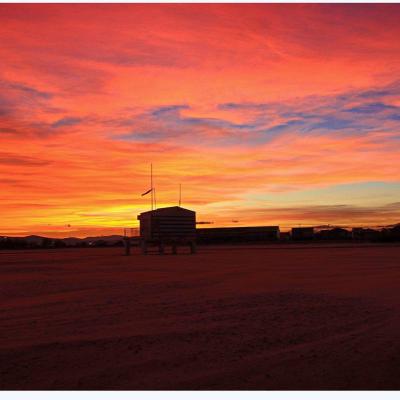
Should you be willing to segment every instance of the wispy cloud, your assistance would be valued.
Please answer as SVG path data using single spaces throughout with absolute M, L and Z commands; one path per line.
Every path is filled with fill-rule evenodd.
M 249 215 L 248 223 L 287 223 L 304 219 L 336 223 L 345 219 L 366 224 L 397 217 L 395 207 L 390 210 L 385 199 L 399 197 L 400 119 L 400 24 L 400 7 L 396 5 L 173 4 L 167 5 L 120 4 L 106 5 L 22 5 L 2 4 L 0 8 L 0 58 L 2 62 L 0 81 L 0 163 L 1 219 L 4 226 L 20 225 L 23 230 L 49 231 L 70 224 L 84 231 L 136 225 L 135 214 L 149 207 L 140 194 L 148 185 L 148 165 L 153 162 L 160 205 L 176 204 L 178 181 L 182 183 L 184 204 L 196 209 L 201 219 L 223 225 L 243 214 Z M 356 192 L 339 190 L 340 185 L 364 185 L 364 197 L 356 204 Z M 327 189 L 330 194 L 321 204 L 315 191 Z M 378 190 L 381 195 L 372 207 L 371 202 Z M 368 186 L 371 181 L 380 183 L 379 187 Z
M 69 117 L 64 117 L 52 123 L 51 126 L 55 128 L 63 127 L 67 127 L 77 125 L 84 121 L 84 119 L 83 118 Z
M 25 156 L 21 156 L 17 154 L 0 152 L 0 165 L 21 166 L 28 166 L 30 167 L 47 165 L 51 162 L 42 159 L 31 157 Z M 7 182 L 7 180 L 4 181 Z
M 398 106 L 390 103 L 394 97 L 400 95 L 400 86 L 396 82 L 381 89 L 342 92 L 336 95 L 307 97 L 286 103 L 262 103 L 258 104 L 244 103 L 225 103 L 217 105 L 214 110 L 210 110 L 210 114 L 219 113 L 220 117 L 196 117 L 196 108 L 189 105 L 170 105 L 154 108 L 137 115 L 119 126 L 131 128 L 130 132 L 116 135 L 116 139 L 151 142 L 158 140 L 178 139 L 183 143 L 187 144 L 194 138 L 202 143 L 206 143 L 211 146 L 234 146 L 240 143 L 250 146 L 270 141 L 274 137 L 283 134 L 313 135 L 328 134 L 353 135 L 361 135 L 376 131 L 397 132 L 400 128 L 398 118 L 400 114 Z M 247 113 L 247 122 L 239 123 L 234 122 L 229 119 L 231 111 L 238 111 Z M 226 110 L 229 114 L 225 115 Z

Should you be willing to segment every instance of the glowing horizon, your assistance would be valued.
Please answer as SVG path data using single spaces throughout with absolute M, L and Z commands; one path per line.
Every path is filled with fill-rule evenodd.
M 179 184 L 182 184 L 182 206 L 197 211 L 197 221 L 213 221 L 213 226 L 278 225 L 284 228 L 300 225 L 380 226 L 400 222 L 400 25 L 400 4 L 99 4 L 0 4 L 1 69 L 0 74 L 0 235 L 20 235 L 39 234 L 57 237 L 102 235 L 120 233 L 124 227 L 137 227 L 136 215 L 149 209 L 149 199 L 140 195 L 149 188 L 149 164 L 153 163 L 158 207 L 177 205 Z

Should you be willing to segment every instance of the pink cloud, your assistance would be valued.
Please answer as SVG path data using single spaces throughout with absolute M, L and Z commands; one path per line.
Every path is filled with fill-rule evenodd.
M 4 5 L 0 6 L 0 57 L 3 61 L 0 77 L 0 158 L 1 220 L 8 229 L 17 224 L 24 230 L 46 231 L 45 226 L 63 227 L 67 222 L 78 229 L 108 231 L 137 223 L 135 215 L 149 206 L 140 194 L 148 185 L 148 164 L 155 163 L 160 206 L 176 203 L 177 183 L 184 183 L 185 204 L 212 219 L 216 209 L 225 224 L 239 210 L 249 210 L 251 223 L 263 223 L 266 214 L 259 214 L 260 200 L 255 205 L 248 199 L 256 196 L 268 201 L 270 193 L 288 193 L 357 182 L 398 183 L 400 113 L 398 76 L 400 52 L 398 19 L 400 7 L 396 5 L 276 5 L 272 4 L 234 5 Z M 308 217 L 300 204 L 299 208 L 281 210 L 281 223 Z M 319 212 L 332 219 L 338 218 L 338 212 L 322 207 Z M 268 203 L 271 210 L 286 206 Z M 381 221 L 383 213 L 378 215 L 370 220 Z M 348 218 L 356 220 L 356 214 L 347 213 Z

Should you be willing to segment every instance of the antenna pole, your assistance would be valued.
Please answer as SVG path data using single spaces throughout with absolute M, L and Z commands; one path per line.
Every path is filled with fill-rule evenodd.
M 150 176 L 151 186 L 151 209 L 153 212 L 153 204 L 154 200 L 153 189 L 153 177 L 152 166 L 152 162 L 151 164 L 151 169 L 150 173 L 151 172 Z
M 179 184 L 179 208 L 181 205 L 181 184 Z

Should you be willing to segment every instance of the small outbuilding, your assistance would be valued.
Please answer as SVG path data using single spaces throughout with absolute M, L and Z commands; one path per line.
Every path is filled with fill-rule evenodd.
M 196 212 L 177 206 L 172 207 L 167 207 L 141 213 L 137 218 L 140 222 L 140 235 L 143 253 L 147 253 L 147 244 L 159 245 L 160 253 L 164 253 L 164 245 L 171 245 L 175 254 L 178 244 L 190 244 L 191 252 L 195 252 L 196 228 Z
M 297 228 L 292 228 L 291 233 L 291 239 L 294 240 L 301 240 L 299 241 L 306 240 L 310 240 L 314 239 L 314 228 L 312 227 L 295 227 Z

